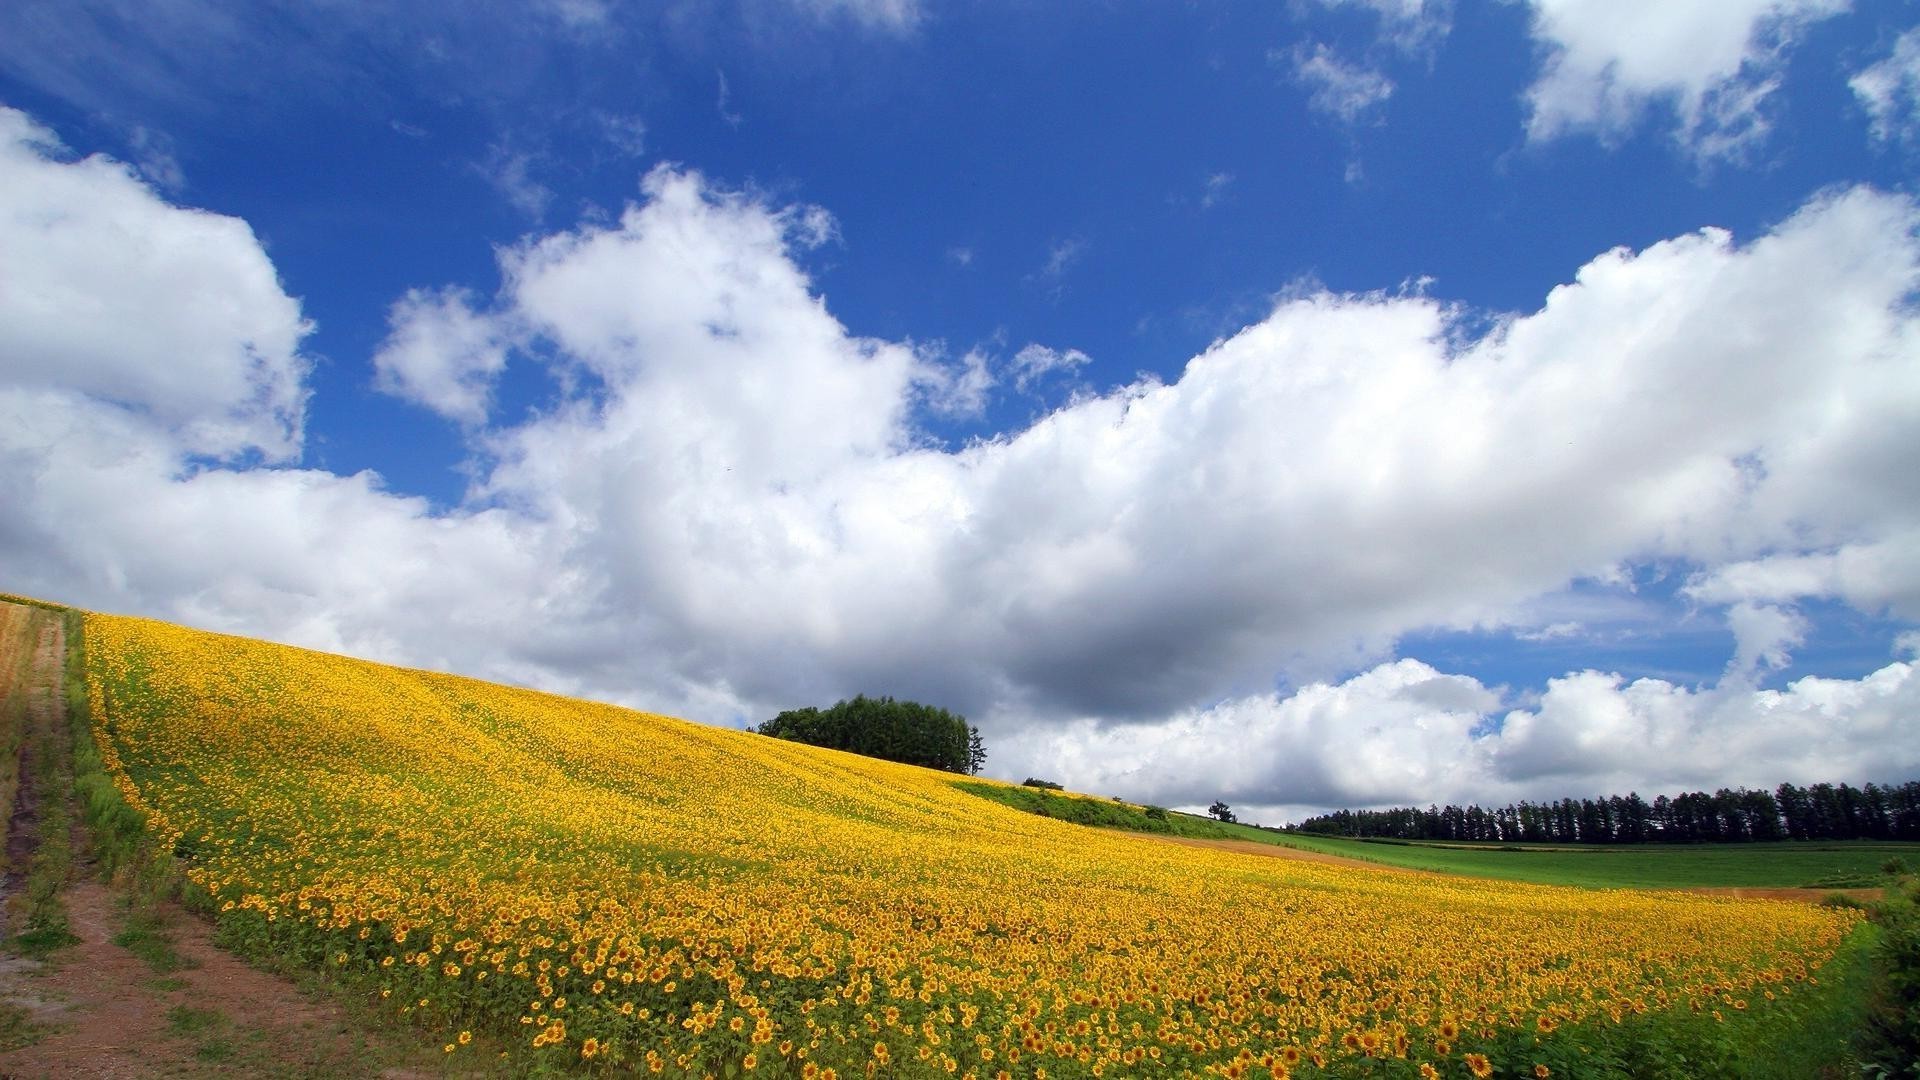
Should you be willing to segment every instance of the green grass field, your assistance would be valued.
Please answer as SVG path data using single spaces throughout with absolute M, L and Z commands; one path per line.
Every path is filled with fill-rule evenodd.
M 1896 857 L 1910 867 L 1920 867 L 1920 844 L 1864 841 L 1677 845 L 1603 845 L 1599 846 L 1531 845 L 1492 846 L 1354 840 L 1303 834 L 1283 834 L 1242 826 L 1223 827 L 1239 838 L 1407 868 L 1471 876 L 1593 888 L 1682 888 L 1707 887 L 1790 888 L 1855 888 L 1884 886 L 1890 879 L 1881 868 Z
M 1571 846 L 1562 844 L 1508 845 L 1344 839 L 1303 833 L 1287 833 L 1172 811 L 1159 818 L 1147 817 L 1147 808 L 1114 799 L 961 781 L 956 787 L 1026 812 L 1094 827 L 1204 839 L 1245 840 L 1404 868 L 1478 877 L 1590 888 L 1795 888 L 1840 889 L 1883 887 L 1891 881 L 1882 866 L 1897 858 L 1910 868 L 1920 868 L 1920 844 L 1888 842 L 1788 842 L 1736 844 Z

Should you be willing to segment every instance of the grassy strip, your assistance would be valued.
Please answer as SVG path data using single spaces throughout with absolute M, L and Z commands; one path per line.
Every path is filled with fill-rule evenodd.
M 1864 1075 L 1880 1079 L 1920 1076 L 1920 879 L 1910 877 L 1871 913 L 1882 936 L 1872 955 L 1874 980 L 1866 996 L 1866 1024 L 1859 1043 Z
M 22 931 L 13 938 L 13 945 L 23 954 L 42 960 L 53 951 L 76 942 L 60 895 L 72 871 L 72 808 L 68 795 L 73 783 L 73 763 L 69 744 L 56 718 L 28 719 L 21 751 L 35 764 L 31 781 L 37 800 L 39 841 L 27 869 L 24 891 L 26 908 Z
M 130 805 L 108 775 L 95 740 L 87 674 L 83 613 L 69 610 L 67 620 L 66 690 L 71 752 L 74 765 L 73 788 L 83 810 L 93 852 L 101 872 L 116 884 L 126 908 L 125 923 L 113 942 L 140 957 L 157 973 L 164 975 L 191 966 L 177 951 L 166 906 L 187 891 L 172 859 L 158 852 L 141 814 Z
M 14 670 L 0 674 L 0 684 L 12 689 L 0 702 L 0 850 L 3 850 L 19 791 L 22 747 L 24 743 L 29 699 L 27 685 L 30 680 L 32 648 L 20 648 L 15 658 Z M 30 636 L 33 623 L 30 618 L 22 637 Z
M 1705 996 L 1663 1011 L 1625 1016 L 1620 1023 L 1598 1022 L 1546 1031 L 1522 1026 L 1503 1033 L 1487 1051 L 1501 1076 L 1607 1077 L 1637 1080 L 1806 1080 L 1862 1074 L 1854 1039 L 1865 1019 L 1866 991 L 1872 980 L 1872 957 L 1880 935 L 1873 926 L 1864 923 L 1809 982 L 1785 982 L 1749 997 Z
M 183 989 L 187 983 L 169 977 L 169 973 L 198 966 L 178 952 L 168 917 L 170 900 L 215 921 L 216 942 L 266 970 L 294 980 L 303 994 L 333 999 L 348 1011 L 359 1037 L 349 1072 L 375 1076 L 389 1066 L 412 1068 L 432 1060 L 411 1027 L 394 1019 L 364 987 L 330 978 L 325 968 L 311 967 L 269 950 L 245 947 L 221 934 L 215 907 L 208 896 L 181 875 L 175 852 L 161 850 L 141 813 L 129 805 L 105 769 L 96 737 L 88 685 L 83 612 L 68 610 L 67 692 L 75 786 L 101 872 L 113 881 L 127 906 L 125 925 L 114 942 L 141 957 L 160 977 L 156 989 Z M 182 1007 L 169 1014 L 171 1032 L 195 1043 L 194 1055 L 202 1061 L 225 1065 L 241 1073 L 285 1073 L 289 1063 L 272 1053 L 265 1034 L 234 1027 L 225 1015 Z M 315 1063 L 300 1074 L 331 1075 L 337 1062 Z
M 1217 822 L 1159 808 L 1071 794 L 1058 794 L 1045 789 L 1023 786 L 1016 787 L 959 780 L 954 786 L 963 791 L 1027 813 L 1088 826 L 1202 839 L 1231 839 L 1239 838 Z
M 0 602 L 10 603 L 60 613 L 65 613 L 73 610 L 67 606 L 34 598 L 15 594 L 0 592 Z
M 1299 848 L 1389 865 L 1470 876 L 1594 888 L 1815 888 L 1884 887 L 1892 882 L 1886 866 L 1920 861 L 1920 844 L 1909 842 L 1855 841 L 1816 842 L 1792 841 L 1686 845 L 1610 845 L 1591 848 L 1439 845 L 1422 842 L 1380 842 L 1292 833 L 1271 835 L 1275 841 Z

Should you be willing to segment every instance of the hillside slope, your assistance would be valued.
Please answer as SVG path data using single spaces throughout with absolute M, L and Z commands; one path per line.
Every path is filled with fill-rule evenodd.
M 1700 1000 L 1783 1000 L 1842 944 L 1855 913 L 1664 894 L 1577 891 L 1286 862 L 1158 843 L 1037 818 L 955 790 L 952 776 L 601 705 L 124 618 L 89 614 L 84 624 L 96 736 L 121 788 L 210 897 L 226 941 L 330 966 L 427 1024 L 445 1026 L 451 1053 L 476 1029 L 511 1035 L 535 1056 L 698 1073 L 729 1068 L 812 1076 L 813 1071 L 1058 1076 L 1153 1070 L 1183 1074 L 1399 1054 L 1456 1068 L 1469 1051 L 1518 1067 L 1571 1061 L 1576 1042 L 1541 1038 L 1562 1026 L 1594 1031 Z

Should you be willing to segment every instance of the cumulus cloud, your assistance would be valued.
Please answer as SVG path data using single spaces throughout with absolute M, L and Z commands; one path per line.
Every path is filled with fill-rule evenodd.
M 1733 605 L 1727 612 L 1728 625 L 1734 636 L 1736 648 L 1727 670 L 1727 681 L 1738 683 L 1749 683 L 1764 671 L 1776 671 L 1787 667 L 1790 661 L 1790 650 L 1801 643 L 1810 627 L 1806 619 L 1790 608 L 1742 601 Z
M 189 453 L 225 458 L 254 452 L 276 462 L 297 453 L 303 425 L 307 361 L 298 350 L 308 328 L 246 223 L 234 218 L 165 206 L 129 167 L 100 156 L 67 162 L 55 136 L 15 109 L 0 109 L 0 282 L 0 324 L 6 327 L 0 370 L 10 390 L 89 400 L 96 409 L 115 408 L 164 429 Z
M 1900 779 L 1920 768 L 1909 720 L 1920 701 L 1920 670 L 1911 662 L 1894 662 L 1858 680 L 1806 677 L 1780 690 L 1758 690 L 1734 680 L 1704 689 L 1586 669 L 1551 680 L 1534 706 L 1504 710 L 1500 692 L 1464 675 L 1446 674 L 1416 660 L 1400 660 L 1376 666 L 1339 683 L 1313 683 L 1294 692 L 1233 699 L 1150 724 L 1118 727 L 1083 719 L 1060 727 L 1032 727 L 994 744 L 1016 773 L 1038 774 L 1079 790 L 1196 809 L 1223 798 L 1247 819 L 1279 824 L 1328 806 L 1415 805 L 1580 797 L 1638 790 L 1652 794 L 1704 787 L 1816 782 L 1837 777 Z
M 1675 118 L 1674 138 L 1701 161 L 1739 158 L 1769 134 L 1768 100 L 1777 89 L 1784 56 L 1808 25 L 1846 12 L 1849 0 L 1719 0 L 1713 3 L 1666 3 L 1659 0 L 1533 0 L 1532 35 L 1544 57 L 1541 73 L 1526 93 L 1528 139 L 1538 141 L 1587 132 L 1610 144 L 1625 138 L 1658 104 L 1670 107 Z
M 474 171 L 511 205 L 532 220 L 538 221 L 544 217 L 554 194 L 535 174 L 541 159 L 540 153 L 498 142 L 489 147 L 487 157 L 473 166 Z
M 654 168 L 631 206 L 501 250 L 499 291 L 487 301 L 440 289 L 402 297 L 378 371 L 391 388 L 458 417 L 476 415 L 499 342 L 514 342 L 580 392 L 529 420 L 475 425 L 476 483 L 463 505 L 444 512 L 385 490 L 377 477 L 298 468 L 305 321 L 243 223 L 169 205 L 114 162 L 65 159 L 26 118 L 6 113 L 0 156 L 9 201 L 0 256 L 33 268 L 34 305 L 0 317 L 0 556 L 14 587 L 102 607 L 631 702 L 722 723 L 860 690 L 941 701 L 984 724 L 1002 770 L 1014 761 L 1094 788 L 1179 801 L 1176 779 L 1216 765 L 1240 803 L 1394 801 L 1415 790 L 1470 791 L 1472 774 L 1516 784 L 1567 778 L 1590 730 L 1665 732 L 1679 763 L 1740 715 L 1760 718 L 1722 769 L 1768 781 L 1796 730 L 1826 775 L 1861 775 L 1849 753 L 1913 691 L 1901 664 L 1856 683 L 1801 680 L 1772 692 L 1730 678 L 1711 690 L 1576 672 L 1516 710 L 1494 689 L 1390 654 L 1412 629 L 1536 625 L 1570 584 L 1651 560 L 1698 567 L 1699 603 L 1750 604 L 1751 667 L 1791 646 L 1783 596 L 1707 591 L 1738 568 L 1883 546 L 1909 551 L 1920 526 L 1920 333 L 1910 301 L 1920 283 L 1920 213 L 1909 199 L 1861 188 L 1824 194 L 1751 243 L 1711 229 L 1597 257 L 1538 307 L 1471 338 L 1479 318 L 1422 295 L 1299 293 L 1190 361 L 1179 379 L 1087 393 L 1020 430 L 945 452 L 923 434 L 931 361 L 911 344 L 858 336 L 835 318 L 794 255 L 822 235 L 818 215 L 729 190 L 681 167 Z M 1187 743 L 1259 749 L 1219 762 L 1180 756 Z M 1643 748 L 1582 773 L 1650 767 Z M 180 243 L 179 258 L 157 259 L 129 235 Z M 1269 695 L 1276 672 L 1306 689 Z M 252 452 L 287 464 L 250 469 Z
M 1869 115 L 1873 137 L 1882 142 L 1911 140 L 1920 134 L 1920 27 L 1901 34 L 1888 56 L 1857 73 L 1849 81 L 1849 86 Z
M 1070 373 L 1090 362 L 1092 358 L 1080 350 L 1071 348 L 1060 350 L 1031 342 L 1016 353 L 1011 363 L 1016 388 L 1024 393 L 1040 381 L 1057 373 Z
M 927 388 L 926 400 L 935 413 L 945 416 L 974 419 L 983 415 L 992 389 L 998 381 L 991 369 L 989 357 L 982 350 L 969 350 L 954 367 L 933 365 L 926 368 L 923 378 Z
M 1350 127 L 1373 118 L 1397 88 L 1384 69 L 1388 61 L 1424 57 L 1429 63 L 1451 29 L 1452 5 L 1450 0 L 1306 0 L 1302 7 L 1366 13 L 1375 23 L 1372 42 L 1360 50 L 1363 56 L 1346 55 L 1322 41 L 1301 42 L 1290 50 L 1269 50 L 1268 63 L 1286 69 L 1294 82 L 1310 91 L 1309 107 L 1328 119 Z M 1361 178 L 1357 161 L 1347 166 L 1348 182 L 1356 182 Z
M 389 312 L 390 335 L 373 356 L 377 389 L 421 405 L 451 419 L 471 426 L 484 422 L 488 410 L 493 382 L 505 367 L 508 343 L 497 323 L 474 314 L 471 295 L 454 288 L 435 293 L 418 289 L 409 291 Z
M 1905 531 L 1876 542 L 1847 544 L 1830 551 L 1773 555 L 1734 562 L 1694 576 L 1683 591 L 1692 598 L 1709 604 L 1734 604 L 1748 602 L 1783 603 L 1806 599 L 1838 599 L 1863 612 L 1890 614 L 1906 620 L 1920 620 L 1920 532 Z

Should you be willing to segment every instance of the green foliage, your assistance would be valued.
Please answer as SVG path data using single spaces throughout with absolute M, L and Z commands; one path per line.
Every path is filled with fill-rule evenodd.
M 27 718 L 19 745 L 20 762 L 32 762 L 31 783 L 38 815 L 37 826 L 38 842 L 27 867 L 25 885 L 26 910 L 21 931 L 12 940 L 12 945 L 23 954 L 40 959 L 79 940 L 72 932 L 61 894 L 72 870 L 72 814 L 68 795 L 74 773 L 70 744 L 57 720 L 45 717 Z
M 1920 844 L 1864 841 L 1822 842 L 1788 841 L 1758 843 L 1568 847 L 1560 845 L 1505 845 L 1370 841 L 1289 833 L 1249 834 L 1247 838 L 1392 866 L 1480 877 L 1594 888 L 1786 887 L 1823 889 L 1882 886 L 1887 880 L 1877 869 L 1889 856 L 1920 857 Z
M 1027 813 L 1086 826 L 1203 839 L 1235 839 L 1226 827 L 1208 819 L 1170 812 L 1162 808 L 1056 793 L 1059 787 L 1043 788 L 1025 785 L 1016 787 L 976 782 L 959 782 L 954 786 L 969 793 Z
M 972 775 L 983 765 L 987 754 L 978 732 L 964 718 L 945 709 L 889 697 L 870 698 L 860 695 L 825 709 L 810 707 L 785 711 L 754 729 L 760 734 L 902 763 Z
M 1237 822 L 1237 817 L 1228 805 L 1223 801 L 1216 800 L 1208 809 L 1209 816 L 1220 822 L 1227 823 Z
M 1867 1002 L 1867 1020 L 1860 1047 L 1866 1074 L 1880 1078 L 1920 1077 L 1920 881 L 1909 880 L 1874 910 L 1873 918 L 1882 935 L 1873 955 L 1874 985 Z
M 36 1043 L 47 1034 L 47 1029 L 35 1023 L 30 1012 L 19 1005 L 9 1002 L 0 1002 L 0 1052 L 18 1049 Z
M 1051 781 L 1029 777 L 1023 781 L 1022 786 L 1055 791 L 1064 790 L 1063 786 Z

